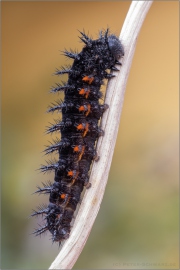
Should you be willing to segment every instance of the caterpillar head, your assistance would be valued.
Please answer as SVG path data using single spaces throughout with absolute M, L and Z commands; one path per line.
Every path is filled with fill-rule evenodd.
M 110 50 L 112 54 L 115 58 L 117 60 L 119 60 L 123 55 L 124 57 L 124 49 L 119 39 L 114 35 L 110 35 L 108 38 L 108 45 Z

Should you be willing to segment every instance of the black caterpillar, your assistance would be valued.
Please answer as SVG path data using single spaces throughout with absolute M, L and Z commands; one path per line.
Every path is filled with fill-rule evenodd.
M 33 212 L 32 216 L 44 215 L 45 225 L 34 232 L 35 235 L 40 235 L 49 229 L 52 235 L 52 240 L 60 243 L 69 237 L 73 215 L 80 200 L 81 193 L 84 187 L 90 187 L 89 178 L 89 172 L 91 164 L 93 160 L 98 160 L 98 156 L 95 149 L 96 141 L 104 132 L 99 128 L 98 123 L 103 113 L 109 106 L 105 104 L 101 105 L 98 100 L 102 98 L 100 88 L 103 83 L 103 79 L 109 79 L 115 76 L 108 72 L 108 70 L 119 70 L 114 66 L 117 64 L 122 65 L 119 61 L 124 54 L 123 46 L 119 40 L 114 34 L 109 35 L 108 28 L 105 32 L 101 31 L 97 40 L 93 40 L 81 31 L 80 39 L 85 45 L 82 51 L 79 53 L 64 51 L 64 55 L 68 57 L 74 59 L 74 61 L 71 67 L 66 67 L 56 71 L 56 75 L 68 74 L 68 79 L 67 83 L 58 84 L 50 92 L 55 92 L 64 91 L 64 101 L 56 103 L 49 107 L 49 112 L 62 111 L 62 121 L 56 121 L 53 125 L 48 128 L 47 133 L 52 133 L 57 131 L 61 131 L 61 140 L 56 140 L 49 146 L 45 149 L 46 155 L 55 151 L 59 152 L 59 161 L 53 162 L 41 167 L 41 171 L 46 172 L 51 170 L 55 171 L 54 183 L 43 184 L 43 187 L 39 187 L 35 193 L 44 194 L 49 194 L 49 205 L 40 207 L 39 206 L 38 210 Z

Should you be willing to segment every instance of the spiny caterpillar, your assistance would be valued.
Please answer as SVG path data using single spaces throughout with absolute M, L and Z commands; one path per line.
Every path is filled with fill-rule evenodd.
M 93 160 L 97 161 L 99 158 L 95 150 L 96 142 L 99 136 L 103 136 L 104 132 L 99 127 L 99 121 L 104 112 L 108 107 L 107 103 L 102 105 L 99 101 L 102 97 L 100 89 L 104 79 L 109 79 L 115 76 L 107 71 L 110 70 L 119 71 L 115 65 L 122 65 L 119 61 L 124 56 L 124 50 L 122 45 L 118 38 L 114 35 L 109 33 L 108 29 L 105 31 L 100 31 L 98 39 L 94 40 L 87 36 L 84 32 L 80 32 L 81 35 L 80 39 L 85 45 L 80 53 L 64 51 L 65 56 L 74 60 L 72 67 L 64 67 L 60 70 L 56 70 L 56 75 L 68 74 L 68 81 L 62 84 L 58 84 L 50 90 L 55 93 L 60 91 L 64 91 L 64 101 L 58 101 L 50 106 L 48 112 L 62 111 L 62 121 L 57 120 L 54 124 L 47 129 L 47 133 L 61 132 L 61 139 L 54 140 L 52 144 L 45 149 L 46 155 L 57 151 L 59 155 L 58 161 L 48 163 L 40 168 L 42 172 L 54 170 L 55 174 L 53 183 L 49 182 L 38 189 L 35 193 L 42 194 L 49 194 L 49 204 L 46 206 L 42 206 L 33 212 L 32 216 L 43 215 L 45 224 L 34 232 L 35 235 L 40 235 L 46 231 L 49 230 L 52 235 L 52 241 L 60 243 L 69 237 L 73 216 L 80 199 L 81 193 L 84 187 L 90 188 L 89 177 L 89 172 Z

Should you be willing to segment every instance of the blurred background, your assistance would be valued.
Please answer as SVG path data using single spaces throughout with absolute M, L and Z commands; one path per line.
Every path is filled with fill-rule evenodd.
M 152 6 L 147 16 L 139 36 L 126 91 L 118 137 L 108 183 L 103 201 L 97 218 L 85 247 L 73 269 L 178 269 L 178 189 L 179 109 L 179 14 L 178 1 L 155 1 Z M 48 269 L 51 263 L 59 252 L 58 246 L 50 241 L 50 233 L 40 238 L 30 235 L 40 221 L 33 218 L 28 218 L 32 210 L 40 204 L 48 202 L 48 196 L 31 195 L 42 182 L 53 179 L 53 174 L 43 175 L 36 170 L 48 158 L 43 156 L 44 147 L 51 138 L 44 134 L 45 127 L 57 116 L 45 113 L 47 106 L 53 101 L 57 99 L 57 95 L 49 95 L 49 88 L 61 79 L 52 75 L 54 71 L 62 65 L 71 63 L 59 52 L 65 48 L 81 50 L 82 44 L 78 38 L 78 30 L 84 30 L 96 39 L 99 30 L 109 26 L 112 33 L 119 34 L 131 2 L 127 1 L 101 2 L 48 2 L 2 2 L 2 163 L 2 269 Z

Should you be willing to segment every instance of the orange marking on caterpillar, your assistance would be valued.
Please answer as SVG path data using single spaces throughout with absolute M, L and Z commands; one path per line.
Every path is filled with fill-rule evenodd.
M 79 146 L 77 145 L 73 148 L 74 152 L 79 152 Z
M 88 89 L 81 88 L 83 89 L 80 89 L 79 94 L 81 95 L 85 95 L 86 100 L 87 99 L 89 95 L 90 91 L 90 89 L 86 90 Z
M 74 177 L 73 178 L 70 185 L 71 186 L 74 184 L 79 174 L 79 171 L 73 170 L 75 171 L 70 171 L 68 172 L 68 176 Z M 70 173 L 70 174 L 69 175 L 69 173 Z
M 80 111 L 85 111 L 85 107 L 83 105 L 79 107 L 79 111 L 82 112 Z
M 67 175 L 76 179 L 79 173 L 80 172 L 75 170 L 71 170 L 67 172 L 69 173 Z
M 85 95 L 86 100 L 87 99 L 89 95 L 90 91 L 91 90 L 88 90 Z
M 73 175 L 73 171 L 69 171 L 68 173 L 69 174 L 67 175 L 72 177 Z
M 80 89 L 79 93 L 80 95 L 84 95 L 86 93 L 85 89 L 81 88 L 83 89 Z
M 80 124 L 77 126 L 77 130 L 83 130 L 84 129 L 84 125 L 83 124 Z
M 89 104 L 85 105 L 83 105 L 79 107 L 79 112 L 83 112 L 84 111 L 85 112 L 86 110 L 85 116 L 89 116 L 87 115 L 89 114 L 91 110 L 89 109 L 91 109 L 91 105 Z
M 83 77 L 82 81 L 86 82 L 90 84 L 94 81 L 94 77 L 84 76 L 86 77 Z
M 66 195 L 67 194 L 61 194 L 60 197 L 61 199 L 65 199 Z
M 85 130 L 83 134 L 83 136 L 84 138 L 89 130 L 89 124 L 87 122 L 84 129 L 85 129 Z
M 85 146 L 80 145 L 78 146 L 77 144 L 76 147 L 75 145 L 73 149 L 75 153 L 76 152 L 79 152 L 80 153 L 79 156 L 78 161 L 80 161 L 82 157 L 82 155 L 83 155 L 85 150 Z
M 82 148 L 79 156 L 78 161 L 80 161 L 83 155 L 85 150 L 85 146 L 82 146 Z
M 77 126 L 77 130 L 82 130 L 83 131 L 84 129 L 83 136 L 84 138 L 89 130 L 89 124 L 87 123 L 82 123 Z
M 91 105 L 89 103 L 87 106 L 87 111 L 85 115 L 88 116 L 91 111 Z

